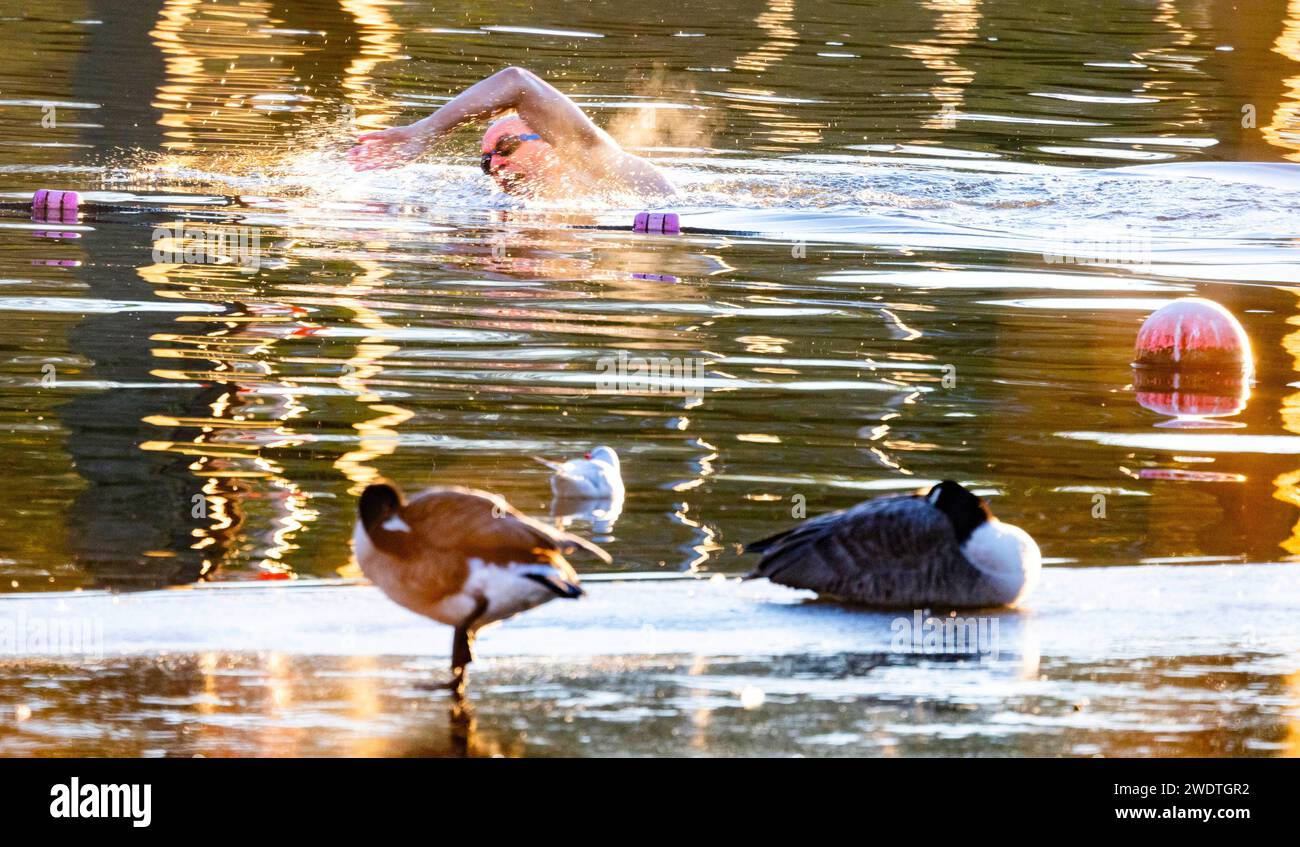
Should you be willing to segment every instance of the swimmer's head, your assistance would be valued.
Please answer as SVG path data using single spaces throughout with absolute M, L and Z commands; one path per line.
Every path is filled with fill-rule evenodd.
M 484 173 L 492 176 L 503 190 L 516 192 L 526 190 L 529 184 L 549 165 L 554 162 L 554 150 L 518 116 L 510 115 L 492 123 L 486 131 L 481 144 L 481 166 Z

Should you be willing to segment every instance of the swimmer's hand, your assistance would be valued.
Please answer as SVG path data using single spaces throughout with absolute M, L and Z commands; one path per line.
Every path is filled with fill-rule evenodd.
M 358 139 L 357 145 L 348 151 L 348 160 L 354 170 L 361 171 L 396 167 L 416 157 L 426 149 L 428 139 L 425 132 L 415 126 L 405 126 L 362 134 Z

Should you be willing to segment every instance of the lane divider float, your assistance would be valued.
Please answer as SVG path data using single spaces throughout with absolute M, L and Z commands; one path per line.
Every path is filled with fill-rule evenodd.
M 30 210 L 32 221 L 56 223 L 75 223 L 82 217 L 105 213 L 155 214 L 175 215 L 178 210 L 172 207 L 122 203 L 83 201 L 78 191 L 42 188 L 34 193 L 30 203 L 12 202 L 0 202 L 0 210 L 15 212 Z M 765 233 L 682 226 L 679 213 L 667 211 L 642 211 L 635 215 L 630 225 L 599 225 L 575 226 L 574 229 L 625 231 L 641 234 L 664 235 L 699 234 L 734 236 L 761 236 Z M 269 201 L 258 198 L 247 199 L 239 196 L 224 197 L 224 203 L 199 203 L 191 211 L 226 208 L 257 208 Z

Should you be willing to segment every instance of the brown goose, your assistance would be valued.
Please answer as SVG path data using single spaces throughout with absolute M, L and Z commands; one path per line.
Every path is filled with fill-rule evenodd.
M 810 519 L 796 527 L 747 546 L 746 551 L 763 554 L 750 578 L 765 577 L 779 584 L 812 590 L 832 599 L 884 608 L 971 608 L 1013 605 L 1030 593 L 1042 569 L 1039 547 L 1024 530 L 996 519 L 981 499 L 954 481 L 943 481 L 923 494 L 882 496 L 847 509 Z
M 584 593 L 565 555 L 579 548 L 609 563 L 609 554 L 588 541 L 553 528 L 520 513 L 498 495 L 466 488 L 446 487 L 428 489 L 407 501 L 395 486 L 383 481 L 367 487 L 361 497 L 353 539 L 355 556 L 364 574 L 398 605 L 455 628 L 451 661 L 452 680 L 448 687 L 463 694 L 467 665 L 472 661 L 474 636 L 481 627 L 504 619 L 558 597 L 577 598 Z

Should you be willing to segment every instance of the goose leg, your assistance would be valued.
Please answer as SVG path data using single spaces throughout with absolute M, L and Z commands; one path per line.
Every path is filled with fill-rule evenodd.
M 476 635 L 474 629 L 477 622 L 487 610 L 488 602 L 486 598 L 479 597 L 473 611 L 454 631 L 451 661 L 452 679 L 449 687 L 457 697 L 463 696 L 465 688 L 467 665 L 473 661 L 473 647 Z

